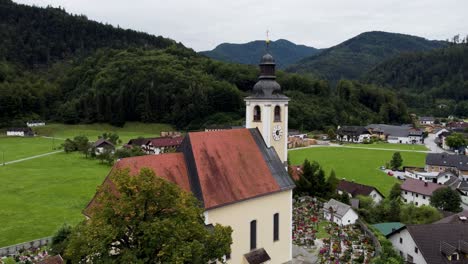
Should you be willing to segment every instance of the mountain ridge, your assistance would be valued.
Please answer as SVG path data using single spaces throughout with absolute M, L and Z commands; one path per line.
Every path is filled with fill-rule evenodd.
M 264 40 L 256 40 L 245 43 L 222 43 L 216 46 L 213 50 L 203 51 L 198 53 L 214 59 L 226 62 L 254 65 L 258 64 L 261 57 L 267 50 L 266 44 Z M 319 49 L 318 49 L 301 44 L 297 44 L 285 39 L 278 39 L 269 43 L 268 51 L 275 57 L 278 68 L 282 69 L 295 62 L 296 62 L 305 57 L 319 52 Z
M 428 40 L 424 38 L 405 34 L 380 31 L 364 32 L 337 45 L 323 50 L 319 53 L 303 59 L 288 67 L 285 71 L 305 74 L 309 74 L 320 78 L 324 78 L 330 81 L 337 81 L 340 79 L 359 79 L 362 75 L 373 67 L 387 59 L 405 52 L 415 52 L 428 50 L 445 47 L 446 43 L 442 41 L 432 40 Z

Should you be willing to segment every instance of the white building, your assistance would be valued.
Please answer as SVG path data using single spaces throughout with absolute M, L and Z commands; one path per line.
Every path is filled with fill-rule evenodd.
M 421 181 L 423 180 L 410 179 L 406 179 L 401 186 L 401 195 L 403 202 L 408 203 L 413 203 L 417 206 L 426 205 L 430 205 L 430 199 L 434 191 L 440 188 L 447 187 L 436 183 Z
M 46 123 L 44 121 L 36 120 L 31 120 L 33 121 L 29 121 L 26 123 L 28 127 L 32 127 L 45 126 Z
M 334 222 L 339 225 L 344 225 L 355 224 L 358 218 L 358 214 L 348 205 L 340 202 L 334 199 L 331 199 L 323 205 L 324 218 L 329 221 Z
M 419 117 L 419 121 L 420 125 L 434 125 L 435 121 L 435 118 L 433 117 L 421 116 L 423 117 Z
M 362 143 L 371 139 L 371 134 L 368 129 L 362 126 L 341 126 L 343 127 L 338 127 L 337 132 L 337 140 L 343 142 L 358 143 Z
M 381 124 L 372 124 L 365 127 L 370 130 L 373 136 L 379 137 L 380 139 L 385 140 L 389 143 L 400 144 L 424 144 L 423 131 L 419 129 L 416 129 L 408 125 L 397 126 L 393 125 Z
M 452 173 L 444 171 L 440 172 L 433 171 L 431 172 L 421 171 L 408 169 L 404 171 L 406 177 L 427 182 L 435 183 L 440 184 L 445 184 L 451 180 L 458 177 Z
M 34 136 L 34 132 L 29 127 L 27 128 L 8 128 L 6 132 L 7 136 L 17 136 L 21 137 L 30 136 Z
M 114 153 L 115 149 L 115 147 L 112 143 L 107 140 L 103 139 L 98 139 L 97 141 L 93 143 L 93 146 L 95 150 L 95 155 L 100 155 L 107 152 L 108 153 Z

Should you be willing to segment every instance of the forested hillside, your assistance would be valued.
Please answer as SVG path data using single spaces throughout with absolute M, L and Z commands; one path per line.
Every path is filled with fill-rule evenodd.
M 259 60 L 266 50 L 266 41 L 258 40 L 242 44 L 223 43 L 219 45 L 214 49 L 210 51 L 204 51 L 199 53 L 211 58 L 225 62 L 229 62 L 252 65 L 258 65 Z M 306 57 L 310 56 L 319 52 L 319 50 L 315 48 L 302 45 L 298 45 L 284 39 L 280 39 L 275 41 L 271 41 L 269 45 L 269 52 L 275 57 L 278 62 L 277 67 L 281 69 L 286 67 Z
M 9 0 L 0 0 L 0 58 L 29 67 L 35 67 L 78 55 L 88 55 L 100 48 L 106 47 L 113 48 L 143 47 L 150 48 L 165 48 L 175 44 L 175 41 L 168 39 L 130 30 L 124 30 L 89 20 L 83 15 L 70 15 L 62 9 L 49 7 L 45 8 L 38 8 L 14 3 Z
M 216 61 L 198 54 L 170 40 L 141 33 L 124 30 L 86 20 L 81 16 L 69 16 L 62 10 L 17 5 L 5 0 L 0 0 L 3 5 L 12 5 L 19 15 L 31 11 L 29 15 L 10 16 L 10 22 L 3 24 L 2 28 L 18 29 L 14 21 L 23 20 L 20 35 L 29 36 L 36 34 L 45 41 L 44 50 L 56 55 L 44 57 L 42 51 L 35 47 L 37 43 L 28 38 L 23 39 L 3 31 L 2 54 L 0 61 L 0 127 L 20 125 L 29 119 L 42 119 L 67 123 L 81 123 L 108 122 L 115 125 L 121 125 L 128 121 L 161 122 L 172 124 L 181 129 L 199 129 L 212 124 L 241 124 L 244 116 L 244 98 L 255 84 L 258 73 L 257 67 Z M 400 123 L 409 121 L 405 105 L 398 101 L 394 93 L 372 85 L 367 85 L 354 81 L 341 81 L 335 90 L 325 81 L 278 71 L 278 81 L 287 95 L 291 97 L 290 108 L 290 127 L 310 130 L 345 124 L 366 124 L 370 122 L 381 122 Z M 84 21 L 95 29 L 78 34 L 86 49 L 72 49 L 74 44 L 59 41 L 65 31 L 73 34 L 74 23 L 81 25 Z M 34 17 L 32 14 L 41 14 L 40 19 L 33 23 L 26 22 L 26 16 Z M 62 34 L 38 33 L 50 26 Z M 130 34 L 133 41 L 117 42 L 124 34 Z M 18 52 L 6 51 L 15 46 L 22 47 Z M 85 44 L 89 41 L 94 44 Z
M 368 73 L 363 79 L 368 82 L 386 86 L 403 95 L 403 96 L 409 107 L 417 109 L 421 112 L 431 112 L 438 116 L 443 116 L 454 115 L 462 117 L 468 117 L 468 43 L 465 38 L 462 43 L 456 44 L 452 43 L 449 47 L 442 49 L 425 52 L 413 53 L 404 54 L 391 59 L 379 65 Z
M 310 57 L 303 59 L 286 69 L 289 72 L 293 72 L 312 75 L 320 78 L 324 78 L 330 81 L 335 82 L 341 79 L 357 79 L 376 65 L 391 57 L 405 52 L 424 51 L 443 47 L 447 43 L 439 41 L 430 41 L 420 37 L 394 33 L 374 31 L 363 33 L 336 46 L 323 50 L 319 53 Z

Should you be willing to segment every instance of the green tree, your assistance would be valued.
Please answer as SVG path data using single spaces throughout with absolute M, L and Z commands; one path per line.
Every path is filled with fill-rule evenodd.
M 430 204 L 436 208 L 446 211 L 454 212 L 458 212 L 462 211 L 461 202 L 461 198 L 457 191 L 453 190 L 448 187 L 444 187 L 446 188 L 440 188 L 433 192 L 433 194 L 431 198 L 430 199 Z
M 295 192 L 301 194 L 305 194 L 313 196 L 324 197 L 329 193 L 329 189 L 325 180 L 325 173 L 318 162 L 314 161 L 310 162 L 306 159 L 303 164 L 302 169 L 302 173 L 299 178 L 296 182 L 296 187 Z
M 116 157 L 114 158 L 120 159 L 124 158 L 138 156 L 142 156 L 146 154 L 141 150 L 141 148 L 137 146 L 132 146 L 134 147 L 128 148 L 124 147 L 116 150 L 114 156 Z
M 334 170 L 332 169 L 329 176 L 327 180 L 327 185 L 329 189 L 328 191 L 330 196 L 336 193 L 336 190 L 339 183 L 339 181 Z
M 329 140 L 335 140 L 336 138 L 336 134 L 333 128 L 329 128 L 327 131 L 327 133 Z
M 87 137 L 83 135 L 81 135 L 74 137 L 74 140 L 73 140 L 76 146 L 77 150 L 78 151 L 82 153 L 87 157 L 89 153 L 89 148 L 90 150 L 91 145 L 88 138 Z
M 418 207 L 411 203 L 409 204 L 405 204 L 401 206 L 400 215 L 400 222 L 407 224 L 427 224 L 432 223 L 442 218 L 442 215 L 435 207 L 423 205 Z
M 73 152 L 77 150 L 77 147 L 74 141 L 67 138 L 62 145 L 64 149 L 65 152 L 68 153 Z
M 454 149 L 459 149 L 457 148 L 463 147 L 467 145 L 467 141 L 461 133 L 453 133 L 453 134 L 449 136 L 446 139 L 446 145 Z
M 399 183 L 395 183 L 392 188 L 389 195 L 389 199 L 392 200 L 397 200 L 399 201 L 401 197 L 401 185 Z
M 390 165 L 392 169 L 392 170 L 396 170 L 402 166 L 403 162 L 403 160 L 401 156 L 400 152 L 395 152 L 392 157 L 392 160 L 390 161 Z
M 90 219 L 82 222 L 73 230 L 64 257 L 74 263 L 88 262 L 99 263 L 206 263 L 217 260 L 221 261 L 223 256 L 230 253 L 231 235 L 233 229 L 216 224 L 212 229 L 207 228 L 204 223 L 203 211 L 198 200 L 191 194 L 182 190 L 176 185 L 156 176 L 152 170 L 142 169 L 138 175 L 130 176 L 128 170 L 116 171 L 109 176 L 114 188 L 107 184 L 101 186 L 97 193 L 95 206 L 89 210 Z
M 57 254 L 61 254 L 63 255 L 65 248 L 68 243 L 69 237 L 72 231 L 72 227 L 68 224 L 64 224 L 54 235 L 52 238 L 51 248 L 51 252 L 57 255 Z

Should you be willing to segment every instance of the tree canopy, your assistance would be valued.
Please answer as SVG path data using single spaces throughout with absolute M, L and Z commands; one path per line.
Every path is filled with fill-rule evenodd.
M 109 179 L 114 185 L 104 184 L 100 187 L 96 197 L 96 204 L 88 212 L 91 218 L 82 222 L 72 231 L 65 252 L 65 258 L 70 260 L 75 264 L 86 260 L 95 263 L 117 262 L 122 263 L 206 263 L 210 261 L 219 260 L 225 255 L 230 253 L 231 236 L 232 228 L 218 225 L 211 227 L 205 226 L 204 222 L 203 211 L 198 200 L 191 194 L 183 191 L 176 185 L 158 177 L 150 169 L 142 169 L 138 175 L 130 176 L 128 170 L 122 170 L 111 174 Z
M 457 191 L 453 190 L 448 187 L 444 187 L 446 188 L 440 188 L 433 192 L 433 194 L 430 200 L 430 204 L 436 208 L 447 211 L 454 212 L 458 212 L 462 211 L 461 202 L 461 198 Z

